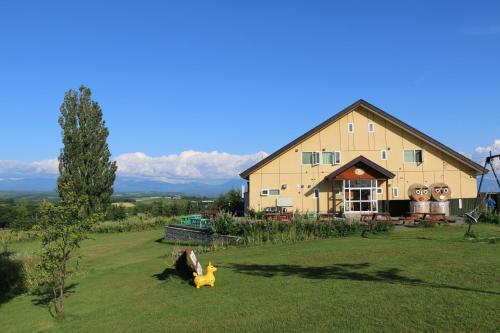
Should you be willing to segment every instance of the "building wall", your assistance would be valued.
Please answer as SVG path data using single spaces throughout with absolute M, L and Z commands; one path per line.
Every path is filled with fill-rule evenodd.
M 475 171 L 439 150 L 427 144 L 408 132 L 360 106 L 320 131 L 311 136 L 252 173 L 249 177 L 249 208 L 259 211 L 267 207 L 275 207 L 278 196 L 260 196 L 261 189 L 280 189 L 280 197 L 292 198 L 294 205 L 290 210 L 327 212 L 333 208 L 334 185 L 323 178 L 351 160 L 361 155 L 394 173 L 395 177 L 389 181 L 389 196 L 386 192 L 386 184 L 382 184 L 383 194 L 378 195 L 378 200 L 406 200 L 408 188 L 412 183 L 422 183 L 428 186 L 435 182 L 443 182 L 449 185 L 452 191 L 452 198 L 471 198 L 476 196 L 476 182 Z M 341 151 L 341 165 L 303 165 L 301 160 L 303 151 Z M 404 149 L 422 149 L 424 153 L 424 162 L 418 165 L 414 163 L 404 163 Z M 396 185 L 399 189 L 399 198 L 393 198 L 391 189 Z M 381 160 L 381 149 L 387 150 L 387 160 Z M 354 123 L 354 133 L 348 133 L 348 123 Z M 314 197 L 314 188 L 320 188 L 320 199 Z M 374 123 L 374 132 L 368 132 L 368 122 Z M 286 183 L 286 189 L 281 188 Z

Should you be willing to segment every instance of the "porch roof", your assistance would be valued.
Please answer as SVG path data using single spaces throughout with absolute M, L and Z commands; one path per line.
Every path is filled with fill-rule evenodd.
M 373 162 L 365 157 L 360 155 L 343 166 L 329 174 L 329 175 L 324 178 L 327 180 L 339 179 L 358 178 L 380 178 L 391 179 L 395 177 L 395 174 Z M 364 171 L 362 175 L 358 175 L 354 170 L 354 176 L 349 178 L 348 174 L 351 174 L 351 170 L 356 168 L 360 168 Z

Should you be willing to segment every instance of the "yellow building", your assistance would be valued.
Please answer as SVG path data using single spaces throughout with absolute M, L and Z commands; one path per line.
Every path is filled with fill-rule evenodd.
M 248 189 L 245 195 L 247 209 L 262 211 L 268 208 L 276 208 L 281 211 L 355 213 L 389 211 L 394 215 L 408 210 L 408 187 L 416 182 L 429 186 L 436 182 L 443 182 L 449 185 L 452 193 L 451 207 L 453 214 L 465 209 L 464 202 L 468 198 L 476 198 L 476 177 L 482 173 L 482 166 L 378 108 L 363 100 L 359 100 L 325 121 L 240 174 L 242 178 L 248 180 Z

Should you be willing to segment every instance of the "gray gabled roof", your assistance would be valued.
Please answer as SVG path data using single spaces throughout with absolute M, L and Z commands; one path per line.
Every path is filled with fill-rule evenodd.
M 386 120 L 406 130 L 414 135 L 418 138 L 433 146 L 441 151 L 467 165 L 479 175 L 483 173 L 483 167 L 475 162 L 452 149 L 427 135 L 402 121 L 389 114 L 375 106 L 361 99 L 360 99 L 328 119 L 302 135 L 276 151 L 267 157 L 241 173 L 240 176 L 246 180 L 251 173 L 273 160 L 280 155 L 317 132 L 321 130 L 350 112 L 360 106 L 362 106 Z

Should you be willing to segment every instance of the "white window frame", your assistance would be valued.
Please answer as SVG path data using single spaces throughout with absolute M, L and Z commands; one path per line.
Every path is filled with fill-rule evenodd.
M 322 164 L 327 165 L 337 165 L 341 164 L 341 152 L 339 151 L 325 151 L 321 153 L 322 157 Z M 323 157 L 323 153 L 328 153 L 332 154 L 332 163 L 325 163 Z M 338 160 L 337 158 L 338 156 Z
M 368 125 L 368 132 L 371 133 L 375 132 L 375 124 L 373 122 L 369 122 Z M 370 128 L 371 126 L 371 130 Z
M 417 164 L 422 163 L 425 161 L 424 154 L 424 150 L 422 149 L 404 149 L 403 152 L 403 162 L 408 164 L 413 163 Z M 407 151 L 413 151 L 413 161 L 411 162 L 406 161 L 405 156 Z M 416 151 L 421 151 L 422 159 L 422 161 L 421 162 L 417 162 L 416 159 Z
M 313 151 L 312 154 L 312 161 L 311 165 L 316 166 L 314 165 L 319 165 L 321 162 L 321 153 L 318 151 Z M 317 156 L 317 159 L 315 160 L 314 156 Z
M 333 154 L 333 159 L 334 165 L 338 165 L 342 163 L 341 155 L 341 151 L 334 151 Z M 338 155 L 338 161 L 337 158 L 337 153 Z
M 315 166 L 320 164 L 321 162 L 321 152 L 319 151 L 303 151 L 300 155 L 300 160 L 302 165 L 308 165 Z M 304 163 L 303 156 L 304 153 L 311 153 L 312 155 L 311 159 L 312 159 L 311 163 Z M 315 161 L 314 157 L 315 155 L 317 156 L 317 160 Z
M 387 151 L 386 149 L 382 149 L 380 152 L 380 156 L 381 160 L 387 160 Z
M 260 194 L 262 196 L 269 196 L 269 189 L 261 189 Z
M 336 164 L 334 162 L 335 155 L 333 151 L 323 151 L 321 154 L 321 164 L 328 165 L 332 165 Z M 332 155 L 332 163 L 326 163 L 324 160 L 324 154 L 328 154 L 328 153 Z
M 347 132 L 350 133 L 354 133 L 354 123 L 350 122 L 347 125 Z
M 392 192 L 393 198 L 399 198 L 399 188 L 397 186 L 393 186 L 395 187 L 392 187 Z
M 370 186 L 360 186 L 352 185 L 351 180 L 343 180 L 342 192 L 343 206 L 343 210 L 345 214 L 357 214 L 361 212 L 364 213 L 374 213 L 378 212 L 378 198 L 377 200 L 379 180 L 370 180 Z M 348 194 L 352 190 L 370 190 L 371 195 L 370 199 L 365 200 L 360 198 L 358 199 L 350 199 L 346 197 L 346 191 Z M 362 203 L 370 203 L 370 210 L 364 211 L 359 210 L 357 211 L 351 211 L 350 204 L 354 204 L 359 203 L 360 208 L 362 207 Z
M 320 192 L 319 188 L 315 188 L 314 191 L 314 198 L 319 198 L 320 196 Z

